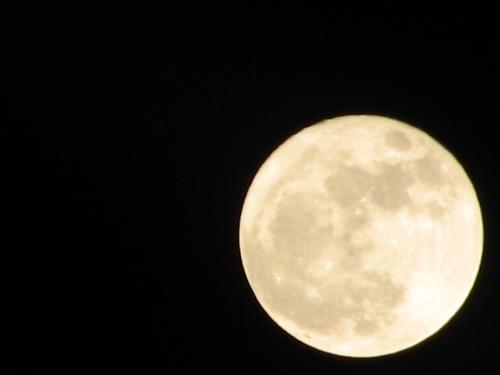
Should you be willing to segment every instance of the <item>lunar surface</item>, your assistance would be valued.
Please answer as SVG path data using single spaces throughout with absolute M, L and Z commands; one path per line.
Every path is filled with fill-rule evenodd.
M 473 186 L 459 162 L 441 145 L 421 130 L 399 121 L 383 117 L 367 115 L 337 117 L 306 128 L 289 138 L 271 154 L 256 174 L 244 201 L 240 223 L 240 247 L 243 266 L 250 285 L 258 301 L 271 318 L 283 329 L 301 342 L 323 351 L 348 357 L 373 357 L 397 352 L 415 345 L 437 332 L 461 307 L 472 287 L 478 272 L 482 253 L 483 232 L 480 208 Z

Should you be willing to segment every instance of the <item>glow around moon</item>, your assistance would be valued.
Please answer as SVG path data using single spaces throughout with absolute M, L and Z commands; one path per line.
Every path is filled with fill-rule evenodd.
M 379 116 L 342 116 L 308 127 L 291 137 L 274 151 L 256 174 L 245 199 L 240 222 L 240 246 L 243 265 L 251 287 L 263 308 L 278 325 L 300 341 L 320 350 L 344 356 L 359 357 L 372 357 L 401 351 L 422 341 L 436 332 L 457 312 L 470 292 L 478 272 L 482 252 L 483 232 L 480 208 L 473 186 L 460 164 L 445 148 L 425 133 L 405 123 Z

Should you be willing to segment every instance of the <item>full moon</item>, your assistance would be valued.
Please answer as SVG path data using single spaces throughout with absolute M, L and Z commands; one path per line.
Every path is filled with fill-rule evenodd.
M 305 128 L 289 138 L 272 153 L 257 172 L 246 195 L 241 213 L 239 235 L 242 263 L 251 288 L 263 309 L 281 328 L 300 341 L 319 350 L 347 357 L 372 357 L 390 354 L 412 347 L 440 330 L 461 307 L 471 290 L 480 266 L 483 243 L 483 231 L 480 207 L 473 185 L 457 159 L 439 143 L 423 131 L 406 123 L 385 117 L 368 115 L 335 117 Z

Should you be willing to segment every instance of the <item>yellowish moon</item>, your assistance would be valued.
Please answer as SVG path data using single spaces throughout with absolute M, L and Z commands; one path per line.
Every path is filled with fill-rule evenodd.
M 241 215 L 239 232 L 242 263 L 251 288 L 262 307 L 277 324 L 301 342 L 323 351 L 348 357 L 375 357 L 401 351 L 417 344 L 435 333 L 448 322 L 465 301 L 477 276 L 482 255 L 483 231 L 480 207 L 474 188 L 466 173 L 454 156 L 435 140 L 421 130 L 402 122 L 381 116 L 363 115 L 337 117 L 306 128 L 289 138 L 272 153 L 258 171 L 246 195 Z

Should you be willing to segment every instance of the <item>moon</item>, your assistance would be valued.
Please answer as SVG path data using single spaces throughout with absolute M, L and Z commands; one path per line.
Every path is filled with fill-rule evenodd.
M 282 329 L 303 343 L 325 352 L 348 357 L 372 357 L 386 355 L 410 348 L 436 333 L 456 314 L 470 293 L 480 266 L 483 243 L 483 230 L 480 206 L 473 185 L 457 159 L 432 137 L 415 127 L 395 119 L 370 115 L 354 115 L 333 118 L 305 128 L 289 138 L 272 153 L 259 169 L 250 186 L 244 201 L 240 219 L 239 236 L 242 264 L 250 286 L 263 309 Z

